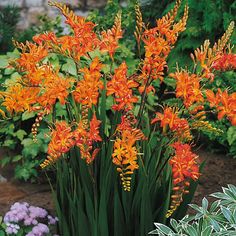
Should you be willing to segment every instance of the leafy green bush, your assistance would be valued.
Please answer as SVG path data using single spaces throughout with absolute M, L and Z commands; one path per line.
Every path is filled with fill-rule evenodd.
M 186 236 L 199 236 L 197 235 L 206 236 L 216 236 L 231 235 L 235 235 L 236 227 L 236 187 L 233 185 L 228 185 L 228 188 L 223 187 L 223 192 L 218 192 L 210 195 L 215 198 L 219 199 L 215 201 L 209 206 L 208 199 L 203 198 L 201 207 L 195 204 L 190 204 L 190 207 L 196 211 L 196 214 L 192 216 L 187 215 L 181 220 L 177 221 L 174 219 L 170 219 L 170 227 L 160 223 L 155 223 L 156 229 L 148 234 L 157 234 L 161 236 L 167 235 L 170 236 L 177 236 L 181 235 Z

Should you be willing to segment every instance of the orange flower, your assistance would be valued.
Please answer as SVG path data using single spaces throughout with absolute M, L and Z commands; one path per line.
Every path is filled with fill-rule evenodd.
M 164 134 L 169 126 L 170 130 L 174 132 L 176 137 L 180 140 L 182 139 L 191 140 L 192 138 L 192 134 L 191 136 L 189 125 L 186 119 L 182 118 L 179 118 L 178 115 L 177 111 L 170 107 L 168 107 L 164 109 L 164 113 L 163 114 L 158 112 L 156 114 L 156 119 L 155 117 L 152 121 L 152 123 L 159 121 L 161 122 L 160 125 L 163 129 Z
M 38 44 L 41 45 L 45 43 L 52 43 L 57 44 L 57 38 L 54 32 L 46 32 L 48 33 L 40 34 L 33 36 L 33 41 Z
M 142 39 L 145 45 L 145 57 L 142 70 L 142 73 L 140 77 L 142 84 L 140 88 L 140 92 L 142 93 L 147 82 L 151 83 L 150 82 L 154 79 L 159 79 L 163 81 L 164 71 L 167 67 L 167 63 L 166 60 L 173 46 L 177 39 L 178 34 L 183 31 L 184 31 L 188 14 L 188 9 L 189 8 L 185 7 L 184 16 L 179 22 L 175 24 L 174 22 L 178 9 L 181 3 L 177 1 L 174 9 L 160 19 L 156 21 L 157 26 L 151 29 L 147 29 L 144 31 Z
M 175 148 L 175 156 L 171 158 L 169 162 L 172 167 L 173 177 L 173 181 L 174 185 L 176 185 L 190 178 L 196 181 L 199 177 L 199 168 L 197 162 L 198 156 L 195 154 L 191 152 L 191 146 L 188 144 L 184 144 L 177 142 L 171 145 Z
M 186 71 L 180 71 L 182 72 L 177 72 L 173 74 L 170 74 L 170 76 L 176 79 L 176 97 L 180 97 L 183 98 L 184 102 L 184 105 L 188 108 L 194 104 L 195 103 L 201 104 L 204 100 L 201 90 L 200 85 L 200 78 L 195 74 L 190 74 Z
M 107 83 L 107 96 L 112 95 L 114 94 L 115 98 L 116 104 L 111 107 L 115 110 L 131 109 L 133 105 L 134 102 L 135 104 L 138 100 L 138 98 L 132 95 L 132 88 L 138 87 L 138 83 L 131 79 L 127 79 L 127 66 L 124 61 L 115 71 L 115 73 L 112 79 L 112 80 Z
M 85 18 L 80 16 L 76 16 L 72 10 L 71 12 L 67 6 L 60 3 L 50 2 L 49 4 L 58 8 L 62 13 L 66 19 L 65 23 L 69 25 L 72 29 L 74 33 L 72 36 L 66 35 L 67 36 L 56 37 L 53 32 L 46 33 L 34 36 L 33 40 L 40 45 L 45 45 L 53 51 L 62 53 L 67 56 L 71 57 L 78 62 L 82 56 L 88 56 L 87 53 L 97 48 L 99 44 L 99 40 L 96 35 L 93 31 L 95 24 L 91 22 L 87 22 Z
M 50 136 L 52 137 L 48 146 L 48 152 L 47 150 L 48 155 L 47 159 L 41 164 L 41 167 L 44 168 L 48 165 L 58 160 L 62 154 L 67 152 L 74 146 L 75 142 L 73 137 L 73 133 L 70 126 L 65 122 L 67 121 L 57 121 L 55 125 L 55 129 L 52 130 Z
M 158 112 L 156 114 L 156 119 L 155 117 L 152 121 L 152 123 L 158 122 L 156 121 L 161 121 L 161 122 L 160 126 L 164 129 L 166 129 L 168 125 L 171 130 L 178 119 L 178 116 L 176 112 L 175 113 L 171 107 L 168 107 L 164 109 L 164 113 L 163 114 Z
M 75 139 L 75 143 L 77 147 L 78 146 L 80 150 L 81 158 L 86 160 L 87 164 L 89 164 L 93 161 L 97 154 L 99 150 L 100 149 L 94 149 L 93 151 L 93 143 L 95 142 L 102 141 L 102 140 L 99 134 L 99 128 L 101 121 L 98 121 L 95 115 L 93 115 L 93 117 L 90 123 L 89 127 L 85 127 L 83 121 L 81 121 L 78 125 L 77 129 L 75 130 L 73 134 Z M 89 129 L 89 131 L 86 130 Z
M 210 90 L 206 90 L 206 95 L 211 107 L 216 107 L 216 108 L 218 112 L 218 118 L 219 120 L 223 118 L 225 115 L 229 119 L 232 125 L 236 125 L 236 92 L 231 94 L 228 94 L 227 90 L 226 90 L 222 92 L 219 88 L 216 94 L 216 95 Z
M 48 67 L 47 65 L 37 66 L 34 70 L 27 71 L 23 78 L 24 83 L 30 86 L 38 86 L 42 84 L 44 78 L 45 78 L 47 71 L 46 73 Z
M 214 80 L 214 75 L 212 72 L 213 69 L 223 69 L 221 70 L 227 69 L 232 66 L 234 69 L 235 67 L 235 56 L 232 55 L 234 54 L 228 54 L 228 56 L 225 52 L 225 48 L 233 32 L 234 28 L 234 22 L 232 21 L 229 26 L 225 33 L 211 49 L 210 46 L 210 42 L 209 40 L 205 40 L 203 45 L 199 48 L 194 51 L 194 54 L 190 54 L 196 66 L 199 62 L 203 70 L 201 73 L 201 77 L 208 78 L 212 81 Z
M 48 53 L 47 49 L 40 45 L 41 46 L 38 46 L 32 43 L 28 42 L 26 42 L 25 48 L 19 59 L 15 60 L 18 62 L 20 68 L 24 71 L 34 71 L 36 67 L 37 63 L 38 63 L 44 58 L 48 55 Z M 28 50 L 28 52 L 25 51 Z
M 130 182 L 131 178 L 130 175 L 133 174 L 134 170 L 139 168 L 137 161 L 138 152 L 136 146 L 136 142 L 139 140 L 143 140 L 146 138 L 145 137 L 141 130 L 137 128 L 132 128 L 128 117 L 124 116 L 123 115 L 121 120 L 122 120 L 121 124 L 118 125 L 116 130 L 117 136 L 114 143 L 112 158 L 113 158 L 113 163 L 118 166 L 117 171 L 120 172 L 120 176 L 122 181 L 123 187 L 125 191 L 130 191 Z
M 184 144 L 177 142 L 171 145 L 175 148 L 175 156 L 170 159 L 169 163 L 172 167 L 173 185 L 173 192 L 171 197 L 172 199 L 170 206 L 170 208 L 167 213 L 167 217 L 171 216 L 183 200 L 182 196 L 183 196 L 184 193 L 188 193 L 189 192 L 185 189 L 191 184 L 189 182 L 191 179 L 195 181 L 198 180 L 199 176 L 200 176 L 198 163 L 197 162 L 198 156 L 191 151 L 191 148 L 189 144 Z
M 23 87 L 21 84 L 17 83 L 16 84 L 8 87 L 6 91 L 1 93 L 1 94 L 4 98 L 2 105 L 6 107 L 7 111 L 11 113 L 11 114 L 14 112 L 18 113 L 19 112 L 23 112 L 27 110 L 30 110 L 31 105 L 35 103 L 39 92 L 40 91 L 39 88 L 31 87 Z
M 80 80 L 77 84 L 75 91 L 74 90 L 73 95 L 74 97 L 76 102 L 86 105 L 91 109 L 92 105 L 96 105 L 98 100 L 99 94 L 99 90 L 103 88 L 103 84 L 101 80 L 100 81 L 101 75 L 100 71 L 103 65 L 99 63 L 99 59 L 95 58 L 91 64 L 89 70 L 88 68 L 84 68 L 80 70 L 84 75 L 84 79 Z
M 112 60 L 114 60 L 114 55 L 116 50 L 119 46 L 118 45 L 118 41 L 121 37 L 122 38 L 121 19 L 121 14 L 118 14 L 115 19 L 114 26 L 110 29 L 106 31 L 102 31 L 101 34 L 102 38 L 101 36 L 100 50 L 105 52 L 109 52 L 109 54 Z
M 236 54 L 231 54 L 233 53 L 228 54 L 224 53 L 223 55 L 222 53 L 222 57 L 221 55 L 217 60 L 213 62 L 212 67 L 213 69 L 218 70 L 226 71 L 227 70 L 232 70 L 236 69 Z
M 99 135 L 99 126 L 101 122 L 97 120 L 95 114 L 90 122 L 90 129 L 88 132 L 84 127 L 82 120 L 74 132 L 71 128 L 65 121 L 60 121 L 56 122 L 55 127 L 52 131 L 50 137 L 51 135 L 51 140 L 48 146 L 48 155 L 47 159 L 41 165 L 42 169 L 43 168 L 55 161 L 64 153 L 68 152 L 75 145 L 79 147 L 82 159 L 85 159 L 88 164 L 92 162 L 96 156 L 99 150 L 97 148 L 93 150 L 93 145 L 92 147 L 93 142 L 102 141 L 101 137 Z
M 40 95 L 37 100 L 41 106 L 42 105 L 43 107 L 55 105 L 57 98 L 61 104 L 64 105 L 68 96 L 70 87 L 72 86 L 72 82 L 74 82 L 74 80 L 69 78 L 61 78 L 58 74 L 58 72 L 54 72 L 51 68 L 48 68 L 45 72 L 44 79 L 42 82 Z
M 88 135 L 90 139 L 90 140 L 98 142 L 96 141 L 102 141 L 102 140 L 99 134 L 99 127 L 101 123 L 101 121 L 97 120 L 96 116 L 94 114 L 93 117 L 91 121 L 90 122 L 89 135 Z

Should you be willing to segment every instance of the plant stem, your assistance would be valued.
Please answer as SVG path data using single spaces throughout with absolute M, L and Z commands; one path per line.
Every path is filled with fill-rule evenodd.
M 151 70 L 146 83 L 145 86 L 141 99 L 141 103 L 139 111 L 137 116 L 138 118 L 137 126 L 138 128 L 141 122 L 141 116 L 142 116 L 145 105 L 145 101 L 147 93 L 147 89 L 148 87 L 151 83 L 150 79 L 151 77 Z

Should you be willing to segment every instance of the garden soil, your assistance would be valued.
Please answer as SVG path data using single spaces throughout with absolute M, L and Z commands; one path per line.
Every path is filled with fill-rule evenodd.
M 24 201 L 36 206 L 39 206 L 47 209 L 50 213 L 54 213 L 53 203 L 49 185 L 45 183 L 34 184 L 17 181 L 13 179 L 14 167 L 10 166 L 5 168 L 0 169 L 0 177 L 2 176 L 5 178 L 0 178 L 0 215 L 2 215 L 9 209 L 10 205 L 17 201 L 24 202 Z M 226 186 L 228 184 L 232 184 L 236 185 L 236 159 L 223 155 L 210 153 L 203 150 L 199 150 L 198 153 L 200 157 L 201 162 L 206 161 L 203 173 L 200 178 L 199 184 L 192 203 L 201 204 L 202 197 L 207 197 L 211 202 L 212 200 L 208 195 L 214 192 L 221 191 L 221 187 Z M 4 154 L 0 152 L 0 158 Z

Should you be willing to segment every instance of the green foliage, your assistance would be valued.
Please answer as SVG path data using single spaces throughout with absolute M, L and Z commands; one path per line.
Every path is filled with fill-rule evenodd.
M 167 235 L 172 236 L 182 235 L 191 236 L 195 236 L 199 235 L 206 236 L 219 236 L 235 234 L 236 226 L 236 187 L 233 185 L 228 185 L 228 188 L 223 187 L 223 192 L 218 192 L 211 195 L 213 197 L 219 199 L 213 202 L 210 207 L 207 199 L 203 198 L 201 207 L 195 204 L 190 204 L 190 207 L 196 211 L 196 214 L 192 216 L 187 215 L 182 219 L 178 221 L 174 219 L 170 219 L 170 227 L 160 223 L 155 223 L 156 229 L 150 232 L 149 234 L 157 234 L 161 236 Z
M 0 9 L 0 53 L 5 52 L 9 50 L 12 50 L 13 46 L 11 43 L 11 41 L 15 34 L 16 28 L 16 24 L 18 23 L 20 16 L 19 8 L 18 8 L 14 6 L 7 6 Z
M 26 40 L 31 41 L 33 36 L 40 33 L 50 31 L 54 31 L 56 35 L 60 35 L 63 31 L 63 27 L 61 25 L 61 18 L 59 17 L 54 18 L 56 19 L 52 19 L 46 15 L 42 15 L 38 16 L 39 24 L 30 26 L 30 27 L 24 30 L 16 30 L 17 23 L 19 22 L 20 18 L 20 10 L 18 7 L 9 5 L 5 7 L 1 8 L 0 15 L 0 54 L 5 53 L 12 50 L 13 48 L 12 40 L 13 38 L 21 42 L 25 42 Z M 0 60 L 0 64 L 5 63 Z
M 56 209 L 60 222 L 60 234 L 65 235 L 101 235 L 105 236 L 112 235 L 146 235 L 150 231 L 152 226 L 151 222 L 156 221 L 166 223 L 166 214 L 168 210 L 172 186 L 172 172 L 170 167 L 165 164 L 169 158 L 171 150 L 164 148 L 169 141 L 157 134 L 151 133 L 150 128 L 146 128 L 146 135 L 151 137 L 150 141 L 142 142 L 142 148 L 145 152 L 145 162 L 140 154 L 139 160 L 139 168 L 133 175 L 131 183 L 132 187 L 130 192 L 124 192 L 116 169 L 110 160 L 110 156 L 113 150 L 113 142 L 103 142 L 100 147 L 101 149 L 98 155 L 94 161 L 94 169 L 87 168 L 86 164 L 81 158 L 78 148 L 72 149 L 70 153 L 72 159 L 66 155 L 56 163 L 57 175 L 56 192 L 54 192 L 54 199 L 56 203 Z M 110 120 L 118 120 L 115 114 Z
M 0 216 L 0 236 L 6 236 L 5 231 L 6 226 L 5 225 L 3 222 L 3 218 L 4 217 Z
M 96 30 L 100 31 L 111 28 L 113 27 L 115 16 L 120 12 L 122 12 L 122 23 L 123 37 L 119 43 L 119 47 L 115 55 L 115 61 L 117 65 L 121 63 L 125 60 L 130 70 L 135 69 L 139 61 L 134 53 L 136 45 L 134 37 L 135 25 L 135 8 L 136 0 L 128 0 L 126 5 L 124 6 L 121 5 L 118 0 L 113 1 L 108 1 L 108 2 L 104 9 L 94 10 L 89 13 L 88 20 L 93 21 L 91 22 L 96 22 L 97 26 L 96 25 Z
M 2 147 L 5 147 L 5 156 L 1 158 L 0 163 L 2 167 L 11 163 L 13 163 L 16 165 L 15 170 L 15 178 L 19 179 L 35 181 L 38 176 L 39 164 L 46 158 L 47 146 L 49 139 L 45 138 L 42 132 L 46 133 L 49 132 L 46 127 L 42 128 L 39 132 L 38 138 L 38 142 L 34 143 L 32 139 L 32 134 L 29 134 L 29 129 L 28 125 L 32 125 L 32 118 L 30 123 L 22 123 L 22 117 L 18 115 L 17 119 L 12 120 L 8 120 L 4 122 L 1 122 L 0 137 L 0 143 Z
M 187 3 L 189 6 L 189 17 L 187 23 L 186 30 L 180 35 L 180 39 L 177 43 L 175 47 L 172 51 L 169 57 L 169 69 L 173 70 L 176 65 L 176 58 L 180 58 L 177 63 L 181 66 L 189 65 L 191 61 L 189 55 L 198 47 L 203 44 L 205 39 L 209 39 L 211 43 L 216 42 L 224 33 L 228 26 L 231 21 L 235 20 L 236 8 L 236 1 L 234 0 L 195 0 L 184 0 L 183 3 Z M 236 33 L 235 31 L 231 38 L 232 44 L 236 44 Z M 167 12 L 174 3 L 173 0 L 172 3 L 166 9 Z M 180 15 L 182 14 L 180 11 Z

